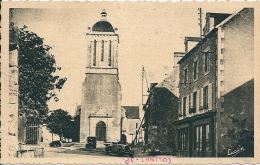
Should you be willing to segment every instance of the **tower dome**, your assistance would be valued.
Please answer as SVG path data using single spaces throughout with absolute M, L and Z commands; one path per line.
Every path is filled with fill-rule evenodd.
M 101 14 L 102 17 L 101 21 L 96 22 L 93 26 L 92 29 L 92 31 L 103 32 L 114 32 L 113 26 L 106 20 L 106 16 L 107 14 L 104 9 L 103 12 Z

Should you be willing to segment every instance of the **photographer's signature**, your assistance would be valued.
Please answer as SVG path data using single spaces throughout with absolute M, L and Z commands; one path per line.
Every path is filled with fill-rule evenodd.
M 237 147 L 238 148 L 233 151 L 230 149 L 228 149 L 228 156 L 234 156 L 244 151 L 245 150 L 242 146 L 241 148 L 240 145 Z

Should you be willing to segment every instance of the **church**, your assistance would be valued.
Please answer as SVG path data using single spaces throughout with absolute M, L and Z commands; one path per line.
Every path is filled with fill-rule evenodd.
M 109 142 L 120 141 L 122 115 L 121 104 L 122 95 L 121 92 L 121 86 L 119 81 L 118 62 L 118 52 L 119 36 L 116 32 L 116 30 L 106 19 L 107 14 L 104 9 L 101 14 L 101 20 L 95 23 L 92 28 L 89 28 L 89 32 L 86 34 L 88 51 L 86 53 L 86 64 L 85 79 L 82 85 L 82 103 L 81 107 L 80 130 L 80 143 L 85 143 L 88 136 L 95 136 L 97 139 L 97 145 L 106 141 Z

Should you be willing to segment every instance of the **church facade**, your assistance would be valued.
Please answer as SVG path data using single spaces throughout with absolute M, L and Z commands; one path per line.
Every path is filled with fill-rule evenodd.
M 88 51 L 86 54 L 86 66 L 85 79 L 82 85 L 82 104 L 81 108 L 80 131 L 80 143 L 85 143 L 88 136 L 95 136 L 98 142 L 105 142 L 120 141 L 120 123 L 122 115 L 121 112 L 121 98 L 122 100 L 121 87 L 118 75 L 118 51 L 119 37 L 112 25 L 106 20 L 107 13 L 104 10 L 101 14 L 101 20 L 94 24 L 90 31 L 86 34 Z

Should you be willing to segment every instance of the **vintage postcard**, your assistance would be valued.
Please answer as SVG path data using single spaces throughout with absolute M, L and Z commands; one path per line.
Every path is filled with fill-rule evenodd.
M 259 121 L 259 91 L 258 83 L 259 67 L 259 3 L 255 2 L 113 2 L 20 2 L 3 2 L 1 10 L 1 160 L 3 164 L 11 163 L 34 164 L 174 164 L 234 164 L 259 163 L 259 132 L 257 128 Z

